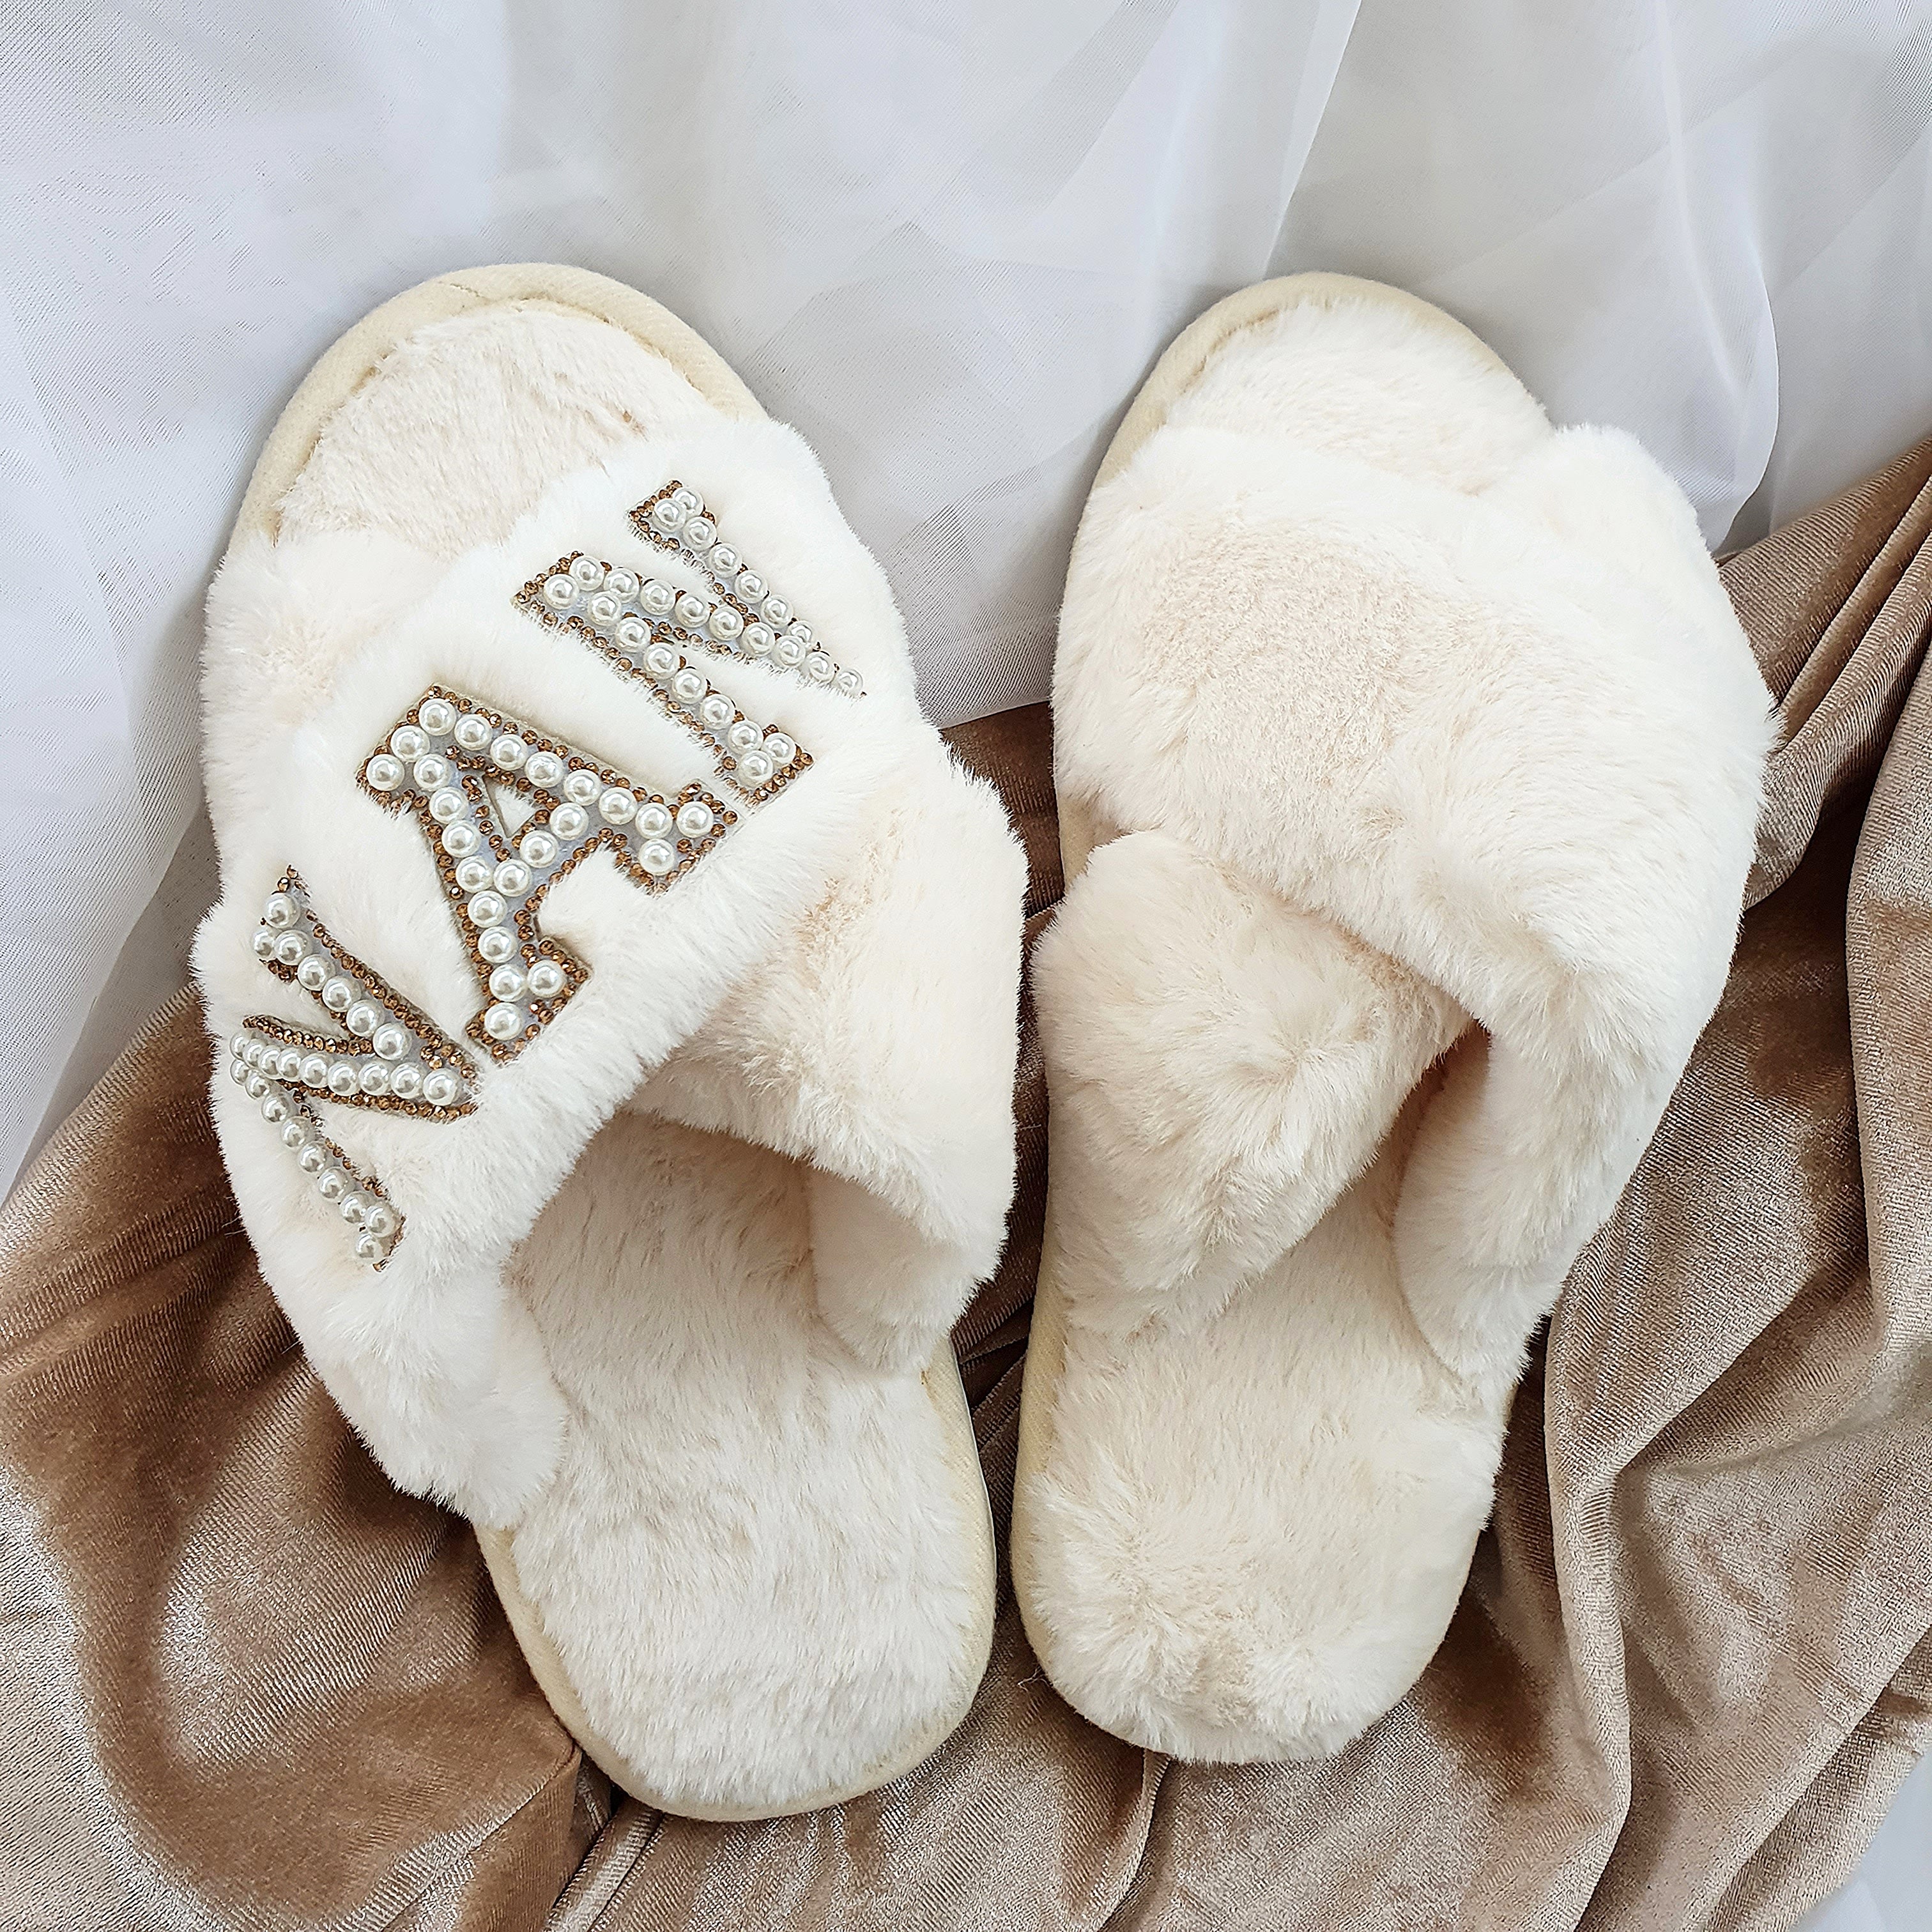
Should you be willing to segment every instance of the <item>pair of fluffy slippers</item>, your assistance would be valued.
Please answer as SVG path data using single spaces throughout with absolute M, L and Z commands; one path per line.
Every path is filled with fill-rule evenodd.
M 209 602 L 206 746 L 224 889 L 196 951 L 217 1049 L 216 1124 L 261 1264 L 320 1374 L 394 1480 L 468 1515 L 538 1681 L 593 1760 L 645 1802 L 700 1818 L 760 1817 L 832 1803 L 913 1768 L 964 1716 L 990 1643 L 995 1557 L 949 1328 L 997 1257 L 1010 1191 L 1023 860 L 992 794 L 956 768 L 919 710 L 898 616 L 809 454 L 688 328 L 634 292 L 577 271 L 525 267 L 444 278 L 378 310 L 317 365 L 270 438 Z M 1333 1750 L 1400 1696 L 1441 1637 L 1483 1520 L 1523 1342 L 1631 1168 L 1722 982 L 1750 850 L 1768 703 L 1682 497 L 1627 441 L 1562 434 L 1473 338 L 1391 292 L 1316 276 L 1252 290 L 1205 316 L 1164 358 L 1109 453 L 1076 546 L 1054 694 L 1069 896 L 1037 961 L 1053 1112 L 1048 1244 L 1025 1391 L 1013 1565 L 1029 1632 L 1053 1682 L 1096 1723 L 1150 1747 L 1220 1760 Z

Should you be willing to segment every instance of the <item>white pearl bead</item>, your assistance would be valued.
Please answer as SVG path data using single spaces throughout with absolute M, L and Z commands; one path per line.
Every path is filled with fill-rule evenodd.
M 405 1099 L 413 1099 L 422 1091 L 422 1075 L 420 1069 L 412 1062 L 398 1066 L 391 1075 L 391 1091 L 394 1096 Z
M 517 1036 L 523 1030 L 524 1018 L 521 1010 L 510 1004 L 499 1003 L 488 1007 L 483 1018 L 484 1031 L 492 1039 L 503 1042 Z
M 298 1165 L 302 1172 L 311 1176 L 319 1173 L 326 1164 L 328 1157 L 325 1150 L 320 1146 L 312 1144 L 303 1148 L 298 1156 Z
M 699 706 L 699 716 L 704 722 L 716 729 L 721 729 L 730 722 L 734 716 L 735 708 L 729 700 L 721 694 L 715 692 L 706 697 Z
M 796 747 L 794 740 L 784 733 L 774 730 L 768 733 L 764 740 L 764 748 L 776 767 L 783 768 L 792 762 L 796 754 Z
M 478 952 L 486 962 L 494 964 L 508 958 L 516 950 L 516 938 L 508 926 L 499 926 L 484 931 L 476 941 Z
M 646 580 L 638 595 L 638 601 L 644 609 L 652 615 L 659 617 L 668 616 L 675 608 L 677 596 L 671 587 L 654 579 Z
M 464 893 L 472 894 L 481 891 L 492 881 L 494 869 L 486 858 L 472 856 L 464 859 L 456 868 L 455 879 L 459 887 Z
M 229 1070 L 231 1079 L 237 1084 L 244 1085 L 249 1075 L 249 1070 L 245 1061 L 237 1057 L 230 1062 Z
M 359 1076 L 362 1090 L 366 1094 L 375 1096 L 386 1096 L 389 1090 L 390 1077 L 388 1070 L 380 1063 L 371 1061 L 363 1064 Z
M 452 857 L 466 860 L 476 851 L 481 842 L 481 836 L 474 825 L 466 819 L 448 824 L 442 833 L 440 842 L 445 851 Z
M 639 832 L 647 838 L 661 837 L 670 830 L 674 823 L 672 813 L 662 804 L 654 802 L 642 806 L 635 823 Z
M 742 638 L 746 651 L 753 656 L 762 657 L 770 653 L 776 640 L 771 628 L 762 622 L 755 622 L 746 626 Z
M 562 790 L 566 798 L 578 804 L 587 806 L 596 798 L 602 788 L 602 781 L 595 772 L 580 768 L 571 772 L 563 782 Z
M 792 616 L 792 608 L 783 598 L 774 595 L 767 598 L 762 608 L 762 614 L 766 622 L 776 629 L 783 630 Z
M 368 1234 L 381 1240 L 394 1233 L 397 1224 L 395 1214 L 386 1202 L 377 1198 L 370 1201 L 364 1217 L 364 1226 Z
M 588 815 L 582 806 L 574 803 L 565 803 L 556 807 L 550 814 L 549 824 L 558 837 L 564 841 L 574 841 L 582 835 L 589 825 Z
M 643 620 L 634 616 L 624 618 L 616 626 L 614 634 L 616 643 L 623 649 L 634 652 L 641 649 L 649 639 L 649 628 Z
M 778 639 L 774 646 L 773 655 L 779 662 L 788 667 L 796 667 L 805 656 L 806 646 L 795 637 L 788 634 Z
M 503 899 L 492 890 L 478 893 L 470 901 L 466 913 L 472 925 L 480 928 L 496 926 L 504 918 L 506 909 Z
M 650 520 L 658 527 L 668 533 L 676 532 L 685 522 L 686 513 L 683 507 L 670 498 L 659 499 L 652 507 Z
M 520 965 L 513 962 L 507 962 L 495 968 L 490 976 L 488 984 L 490 992 L 499 1000 L 513 1001 L 522 997 L 526 988 L 526 974 Z
M 754 787 L 762 784 L 771 777 L 773 768 L 770 760 L 762 751 L 754 749 L 740 754 L 736 760 L 735 768 L 738 776 L 745 782 Z
M 457 717 L 455 708 L 445 700 L 434 698 L 419 706 L 418 718 L 423 729 L 432 737 L 447 736 L 452 729 Z
M 387 793 L 394 790 L 401 784 L 406 768 L 397 758 L 385 753 L 371 758 L 365 769 L 365 777 L 370 787 L 379 792 Z
M 257 957 L 266 960 L 272 956 L 276 942 L 276 934 L 266 926 L 256 928 L 251 939 L 251 948 Z
M 372 1036 L 381 1022 L 381 1014 L 375 1006 L 367 1001 L 360 1001 L 351 1006 L 344 1016 L 344 1024 L 350 1032 L 358 1038 L 367 1039 Z
M 676 697 L 688 704 L 694 704 L 704 694 L 708 687 L 706 679 L 694 670 L 687 668 L 677 674 L 672 680 L 672 691 Z
M 351 1095 L 359 1090 L 359 1076 L 356 1066 L 349 1061 L 338 1060 L 331 1066 L 327 1082 L 328 1090 L 339 1096 Z
M 677 598 L 676 608 L 677 620 L 688 628 L 696 630 L 704 626 L 711 608 L 706 600 L 690 592 Z
M 789 627 L 788 634 L 797 640 L 802 645 L 809 646 L 813 640 L 814 634 L 811 626 L 802 622 L 794 620 Z
M 324 1199 L 333 1202 L 340 1199 L 349 1190 L 349 1184 L 346 1176 L 338 1169 L 332 1168 L 323 1170 L 316 1180 L 316 1191 Z
M 747 604 L 756 607 L 764 596 L 767 586 L 764 579 L 750 568 L 743 568 L 740 572 L 733 586 L 736 595 Z
M 278 892 L 271 896 L 264 904 L 263 920 L 272 930 L 280 932 L 292 925 L 298 916 L 298 909 L 293 899 L 287 894 Z
M 760 745 L 761 735 L 758 728 L 748 720 L 741 718 L 731 724 L 726 735 L 728 744 L 734 752 L 740 753 Z
M 676 821 L 678 830 L 686 838 L 695 839 L 704 836 L 711 830 L 715 822 L 714 816 L 710 807 L 700 800 L 692 800 L 682 806 L 677 812 Z
M 830 683 L 835 675 L 836 668 L 832 660 L 823 652 L 814 651 L 806 659 L 806 673 L 813 682 L 821 684 Z
M 701 500 L 690 489 L 680 484 L 673 489 L 670 500 L 680 506 L 686 515 L 701 512 L 703 507 Z
M 491 762 L 499 769 L 506 771 L 515 770 L 523 765 L 528 754 L 528 746 L 520 737 L 507 734 L 496 739 L 490 748 Z
M 621 601 L 627 602 L 635 597 L 638 587 L 638 580 L 633 572 L 621 568 L 614 568 L 608 574 L 604 586 L 612 596 Z
M 436 1070 L 428 1074 L 423 1082 L 422 1096 L 424 1100 L 437 1106 L 446 1106 L 456 1103 L 461 1091 L 460 1084 L 455 1077 L 444 1070 Z
M 599 626 L 608 626 L 614 623 L 620 616 L 622 607 L 618 598 L 606 591 L 599 592 L 590 598 L 586 608 L 588 614 L 593 622 Z
M 478 713 L 469 713 L 460 718 L 453 729 L 455 742 L 464 749 L 472 752 L 480 752 L 490 742 L 495 734 L 494 727 L 488 718 Z
M 436 790 L 430 799 L 428 808 L 431 818 L 440 824 L 449 824 L 461 816 L 466 810 L 467 802 L 464 793 L 455 788 L 451 788 Z
M 298 1078 L 302 1062 L 302 1055 L 299 1049 L 286 1047 L 279 1055 L 276 1071 L 279 1078 L 285 1081 L 291 1081 Z
M 238 1032 L 230 1038 L 230 1046 L 231 1054 L 236 1058 L 241 1058 L 250 1041 L 250 1037 L 246 1033 Z
M 677 862 L 677 855 L 674 848 L 664 841 L 655 839 L 646 842 L 639 852 L 639 860 L 646 871 L 655 875 L 662 875 L 670 871 Z
M 386 1250 L 384 1243 L 365 1228 L 356 1238 L 354 1252 L 357 1258 L 366 1263 L 377 1263 L 385 1258 Z
M 452 770 L 448 760 L 439 754 L 432 753 L 426 754 L 417 760 L 412 770 L 412 778 L 418 788 L 426 792 L 433 792 L 448 783 Z
M 602 564 L 587 556 L 579 556 L 570 565 L 570 574 L 579 585 L 587 590 L 594 589 L 603 581 L 604 572 Z
M 550 577 L 544 583 L 542 593 L 546 602 L 559 610 L 568 609 L 576 600 L 578 595 L 578 586 L 568 576 L 560 574 Z
M 634 794 L 627 790 L 613 788 L 602 793 L 598 801 L 598 808 L 600 816 L 608 823 L 614 824 L 626 824 L 634 818 L 638 807 L 638 801 Z
M 288 1118 L 288 1109 L 286 1103 L 278 1093 L 272 1090 L 262 1099 L 260 1109 L 264 1118 L 272 1124 L 278 1125 Z
M 298 1150 L 308 1144 L 309 1131 L 301 1120 L 292 1118 L 282 1127 L 280 1138 L 284 1146 L 293 1150 Z
M 408 1049 L 410 1038 L 402 1028 L 392 1022 L 380 1027 L 371 1037 L 371 1048 L 383 1060 L 393 1062 L 400 1060 Z
M 684 542 L 691 550 L 700 553 L 708 549 L 716 540 L 716 532 L 714 525 L 707 519 L 702 517 L 693 517 L 686 523 L 682 534 Z
M 423 755 L 428 748 L 428 735 L 418 726 L 406 724 L 398 728 L 391 735 L 388 742 L 389 750 L 405 763 L 412 763 Z
M 740 561 L 738 554 L 730 545 L 720 543 L 713 549 L 706 560 L 706 568 L 721 578 L 728 579 L 736 572 Z
M 565 768 L 562 760 L 553 753 L 540 751 L 531 754 L 525 765 L 525 776 L 532 784 L 542 788 L 554 787 L 564 774 Z
M 540 959 L 532 964 L 527 976 L 528 991 L 532 998 L 545 1000 L 554 998 L 565 989 L 567 977 L 562 967 L 554 960 Z
M 353 1225 L 359 1225 L 366 1211 L 367 1198 L 357 1190 L 352 1190 L 343 1195 L 338 1205 L 338 1210 L 343 1220 Z
M 535 828 L 525 833 L 518 848 L 525 861 L 532 867 L 539 868 L 548 866 L 556 857 L 558 848 L 556 839 L 542 828 Z
M 835 682 L 836 688 L 841 694 L 850 698 L 863 695 L 862 680 L 856 672 L 850 669 L 839 670 Z
M 354 982 L 340 976 L 326 981 L 322 992 L 322 1004 L 332 1012 L 338 1014 L 344 1013 L 355 1000 L 359 990 Z
M 328 962 L 320 955 L 311 953 L 306 957 L 298 965 L 296 976 L 298 984 L 310 992 L 318 992 L 326 982 L 330 970 Z
M 300 1070 L 302 1083 L 309 1088 L 320 1089 L 326 1086 L 329 1070 L 329 1061 L 321 1054 L 311 1054 L 304 1059 Z
M 653 676 L 660 678 L 668 677 L 679 668 L 681 661 L 678 655 L 668 646 L 660 644 L 653 646 L 646 653 L 644 661 L 646 667 Z
M 249 1037 L 245 1040 L 240 1056 L 245 1065 L 252 1070 L 258 1066 L 266 1044 L 256 1038 Z
M 507 898 L 520 897 L 529 890 L 532 879 L 529 866 L 520 860 L 506 860 L 497 866 L 493 875 L 496 889 Z
M 295 966 L 308 954 L 308 948 L 306 937 L 298 931 L 284 933 L 276 943 L 274 956 L 284 965 Z

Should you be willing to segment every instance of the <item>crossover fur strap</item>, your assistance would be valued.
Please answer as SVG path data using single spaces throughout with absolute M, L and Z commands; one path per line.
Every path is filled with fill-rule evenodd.
M 1397 1258 L 1414 1314 L 1443 1358 L 1472 1373 L 1508 1365 L 1583 1242 L 1610 1210 L 1719 994 L 1734 940 L 1768 736 L 1768 699 L 1680 494 L 1625 437 L 1566 431 L 1474 496 L 1263 436 L 1170 427 L 1092 499 L 1069 584 L 1057 681 L 1060 778 L 1066 795 L 1117 828 L 1162 831 L 1194 857 L 1126 857 L 1146 884 L 1255 900 L 1240 974 L 1314 1006 L 1294 1084 L 1352 1081 L 1340 1140 L 1279 1144 L 1283 1171 L 1312 1176 L 1306 1200 L 1263 1189 L 1229 1209 L 1280 1250 L 1348 1175 L 1321 1168 L 1338 1145 L 1359 1166 L 1415 1078 L 1469 1018 L 1483 1029 L 1451 1055 L 1414 1142 L 1396 1219 Z M 1252 1010 L 1252 1065 L 1283 1052 L 1278 1007 L 1266 992 Z M 1178 951 L 1196 947 L 1172 908 L 1166 928 Z M 1062 986 L 1063 1005 L 1099 993 Z M 1358 1039 L 1348 1014 L 1376 1016 Z
M 224 893 L 197 942 L 197 971 L 237 1077 L 216 1081 L 217 1126 L 263 1267 L 329 1384 L 398 1482 L 502 1522 L 548 1477 L 563 1418 L 534 1330 L 502 1280 L 506 1265 L 602 1124 L 626 1105 L 768 1144 L 809 1163 L 818 1290 L 825 1317 L 866 1360 L 923 1362 L 996 1257 L 1012 1172 L 1010 1103 L 1023 862 L 995 797 L 956 767 L 914 702 L 902 633 L 876 567 L 843 525 L 808 451 L 777 425 L 732 424 L 665 440 L 560 484 L 509 538 L 439 572 L 386 539 L 346 536 L 237 550 L 210 593 L 209 789 L 223 856 Z

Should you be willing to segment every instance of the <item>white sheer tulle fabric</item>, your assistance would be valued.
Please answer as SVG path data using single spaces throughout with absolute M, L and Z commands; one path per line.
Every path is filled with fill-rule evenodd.
M 1748 537 L 1852 480 L 1932 425 L 1931 16 L 1912 2 L 1472 0 L 968 0 L 968 4 L 635 4 L 635 0 L 319 0 L 266 9 L 244 0 L 99 0 L 0 15 L 7 306 L 0 316 L 0 490 L 6 510 L 5 864 L 0 937 L 13 1021 L 0 1099 L 1 1182 L 184 974 L 185 942 L 214 886 L 199 797 L 195 662 L 202 597 L 256 448 L 294 383 L 339 331 L 420 278 L 484 261 L 547 259 L 591 265 L 652 292 L 695 324 L 820 451 L 850 520 L 885 564 L 908 616 L 929 710 L 946 724 L 1042 696 L 1068 542 L 1100 447 L 1154 356 L 1177 328 L 1221 292 L 1274 272 L 1322 266 L 1396 280 L 1454 310 L 1493 342 L 1562 420 L 1606 420 L 1636 432 L 1686 486 L 1711 540 Z M 1820 1923 L 1893 1923 L 1878 1870 L 1859 1918 Z

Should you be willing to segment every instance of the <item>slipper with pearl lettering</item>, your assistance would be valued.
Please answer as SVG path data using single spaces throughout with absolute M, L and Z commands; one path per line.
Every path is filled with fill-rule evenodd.
M 616 1783 L 651 1806 L 704 1819 L 760 1818 L 836 1802 L 917 1765 L 964 1716 L 988 1654 L 994 1582 L 989 1517 L 948 1329 L 998 1256 L 1009 1194 L 1024 861 L 994 794 L 957 768 L 917 706 L 902 628 L 878 568 L 843 523 L 814 458 L 687 327 L 634 291 L 574 269 L 519 266 L 442 278 L 379 309 L 323 358 L 271 436 L 208 603 L 206 767 L 224 886 L 195 953 L 218 1054 L 214 1115 L 260 1263 L 321 1377 L 394 1481 L 468 1515 L 530 1666 L 562 1720 Z
M 1213 1762 L 1307 1758 L 1340 1750 L 1409 1690 L 1450 1622 L 1484 1522 L 1525 1348 L 1580 1250 L 1613 1209 L 1722 988 L 1737 929 L 1770 733 L 1768 698 L 1682 493 L 1627 436 L 1552 425 L 1521 382 L 1460 323 L 1397 290 L 1317 274 L 1269 282 L 1217 304 L 1163 356 L 1102 464 L 1072 550 L 1055 665 L 1054 755 L 1068 891 L 1033 965 L 1052 1118 L 1046 1227 L 1023 1390 L 1011 1556 L 1024 1624 L 1051 1681 L 1092 1722 L 1146 1748 Z

